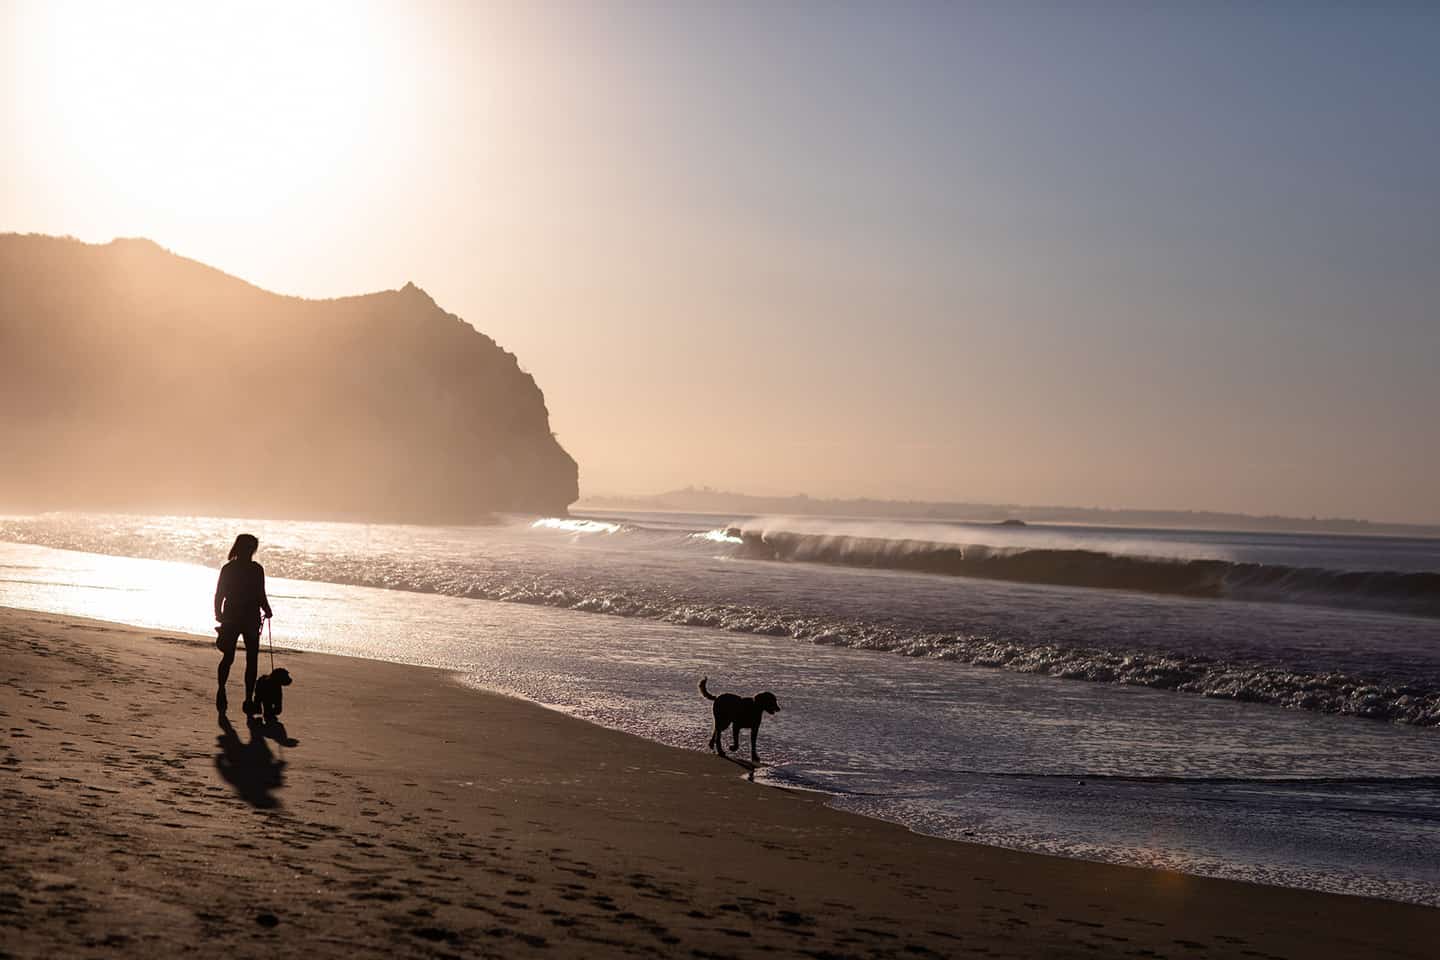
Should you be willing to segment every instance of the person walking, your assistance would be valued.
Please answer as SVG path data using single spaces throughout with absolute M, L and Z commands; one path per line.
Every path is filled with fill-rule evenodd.
M 214 598 L 214 614 L 218 622 L 216 646 L 222 653 L 217 675 L 216 709 L 223 714 L 227 708 L 226 685 L 239 638 L 244 636 L 246 657 L 244 702 L 242 708 L 247 718 L 258 712 L 252 700 L 257 674 L 261 622 L 274 616 L 266 595 L 263 567 L 253 559 L 259 545 L 257 538 L 250 534 L 240 534 L 236 539 L 220 572 Z

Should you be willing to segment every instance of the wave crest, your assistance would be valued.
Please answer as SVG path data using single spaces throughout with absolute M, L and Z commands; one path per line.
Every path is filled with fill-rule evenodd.
M 1202 558 L 1156 557 L 1081 549 L 942 543 L 920 540 L 728 527 L 722 531 L 726 542 L 739 542 L 738 555 L 750 559 L 830 564 L 1060 586 L 1126 590 L 1202 598 L 1250 600 L 1328 605 L 1440 618 L 1440 572 L 1348 571 Z
M 612 534 L 620 532 L 625 528 L 622 524 L 597 520 L 570 518 L 549 517 L 536 520 L 530 526 L 535 529 L 546 529 L 579 534 L 589 534 L 593 533 Z

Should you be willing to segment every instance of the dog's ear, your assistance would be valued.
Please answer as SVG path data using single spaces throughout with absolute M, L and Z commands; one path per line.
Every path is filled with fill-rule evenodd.
M 761 707 L 768 713 L 773 714 L 779 712 L 780 708 L 777 699 L 773 693 L 767 691 L 760 694 L 756 698 Z

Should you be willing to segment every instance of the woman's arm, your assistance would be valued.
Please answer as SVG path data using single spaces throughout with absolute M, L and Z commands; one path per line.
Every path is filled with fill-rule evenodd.
M 273 614 L 268 599 L 265 588 L 264 568 L 257 564 L 257 568 L 259 568 L 259 604 L 265 615 L 269 619 Z
M 222 619 L 223 602 L 227 592 L 226 587 L 226 568 L 222 568 L 217 580 L 217 584 L 214 599 L 214 607 L 215 619 L 218 621 Z

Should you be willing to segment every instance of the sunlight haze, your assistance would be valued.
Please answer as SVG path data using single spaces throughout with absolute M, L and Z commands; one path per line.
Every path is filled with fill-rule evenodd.
M 0 0 L 0 773 L 0 959 L 579 957 L 586 960 L 1114 956 L 1434 960 L 1440 916 L 1440 3 L 1179 0 Z
M 554 431 L 579 465 L 581 494 L 654 492 L 692 484 L 747 492 L 1244 511 L 1439 523 L 1440 195 L 1440 14 L 1400 3 L 1375 16 L 1328 5 L 1069 6 L 984 4 L 336 3 L 0 3 L 0 231 L 71 235 L 90 242 L 139 236 L 272 291 L 318 299 L 415 285 L 514 354 L 543 390 Z

